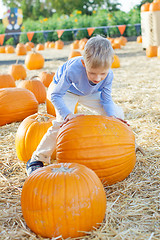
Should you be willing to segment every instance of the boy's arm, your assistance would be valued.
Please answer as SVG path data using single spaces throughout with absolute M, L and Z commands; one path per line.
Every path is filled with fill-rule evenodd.
M 63 97 L 71 85 L 72 84 L 67 75 L 67 71 L 65 71 L 59 80 L 59 81 L 55 86 L 51 94 L 51 101 L 60 114 L 63 118 L 64 119 L 71 112 L 67 107 L 63 99 Z
M 113 73 L 114 72 L 110 71 L 108 78 L 105 85 L 103 86 L 100 97 L 100 101 L 104 109 L 107 114 L 107 116 L 115 116 L 114 104 L 112 98 L 111 93 L 112 89 Z

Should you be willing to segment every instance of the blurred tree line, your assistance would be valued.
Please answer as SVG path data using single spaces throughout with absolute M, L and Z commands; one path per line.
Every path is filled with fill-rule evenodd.
M 109 11 L 117 11 L 121 5 L 118 1 L 119 0 L 2 0 L 3 4 L 8 7 L 16 7 L 21 8 L 23 12 L 23 17 L 25 21 L 28 18 L 35 20 L 37 20 L 41 17 L 45 17 L 47 18 L 52 17 L 53 13 L 69 15 L 75 10 L 81 11 L 83 15 L 84 14 L 91 15 L 93 11 L 98 9 L 100 7 L 104 8 Z

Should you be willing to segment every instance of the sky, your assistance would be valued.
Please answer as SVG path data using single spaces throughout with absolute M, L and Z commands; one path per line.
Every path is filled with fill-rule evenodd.
M 140 3 L 142 1 L 140 0 L 119 0 L 118 2 L 122 4 L 121 10 L 127 12 L 136 5 Z M 3 16 L 3 14 L 7 9 L 4 5 L 3 7 L 2 0 L 0 0 L 0 20 Z

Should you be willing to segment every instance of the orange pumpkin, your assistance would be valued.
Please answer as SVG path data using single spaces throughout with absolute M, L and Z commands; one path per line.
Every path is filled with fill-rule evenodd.
M 33 93 L 30 91 L 26 89 L 18 88 L 3 88 L 1 89 L 0 90 L 0 126 L 17 121 L 21 121 L 28 116 L 37 112 L 38 110 L 38 103 Z
M 119 68 L 120 66 L 120 61 L 118 56 L 116 55 L 114 55 L 114 59 L 112 64 L 111 67 L 112 68 Z
M 26 70 L 24 66 L 20 64 L 14 64 L 10 66 L 9 69 L 9 73 L 13 76 L 14 80 L 21 80 L 19 79 L 23 80 L 25 79 L 27 75 Z
M 49 48 L 55 48 L 55 42 L 50 42 L 49 44 Z
M 32 48 L 34 48 L 34 46 L 35 46 L 33 42 L 27 42 L 26 45 L 28 45 Z
M 0 74 L 0 88 L 3 88 L 16 87 L 15 81 L 13 77 L 9 74 Z
M 149 7 L 149 11 L 160 11 L 160 2 L 156 1 L 158 2 L 152 2 Z
M 27 69 L 32 70 L 40 69 L 43 68 L 44 64 L 44 58 L 40 53 L 36 52 L 29 52 L 26 57 L 25 60 L 25 67 L 26 65 Z
M 42 114 L 36 113 L 24 119 L 19 126 L 16 134 L 15 143 L 16 151 L 18 159 L 24 162 L 27 162 L 31 157 L 33 153 L 36 149 L 40 142 L 44 134 L 47 132 L 48 128 L 52 126 L 52 121 L 56 118 L 51 115 L 47 114 Z M 55 159 L 55 151 L 52 156 L 53 159 Z
M 157 55 L 157 46 L 148 46 L 146 49 L 146 56 L 149 57 L 156 57 Z
M 137 43 L 142 43 L 142 36 L 138 36 L 137 39 Z
M 0 46 L 0 53 L 5 53 L 5 46 Z
M 40 80 L 45 86 L 45 87 L 49 87 L 49 86 L 52 81 L 55 74 L 54 72 L 49 73 L 49 72 L 44 71 L 39 74 Z
M 81 51 L 72 50 L 69 55 L 68 59 L 70 59 L 74 57 L 81 56 L 83 55 L 79 52 Z
M 141 7 L 141 12 L 144 12 L 149 11 L 150 4 L 151 3 L 148 2 L 144 3 Z
M 36 50 L 37 51 L 44 50 L 44 45 L 39 43 L 38 45 L 37 43 Z
M 112 44 L 112 48 L 115 49 L 120 49 L 121 47 L 120 43 L 114 41 Z
M 59 238 L 61 235 L 63 239 L 76 238 L 84 235 L 88 232 L 100 226 L 104 218 L 106 209 L 106 197 L 103 185 L 95 173 L 90 169 L 85 166 L 79 164 L 71 163 L 67 164 L 63 163 L 61 164 L 52 164 L 34 171 L 26 180 L 22 189 L 21 202 L 22 213 L 28 227 L 36 234 L 46 238 Z
M 56 156 L 57 162 L 73 162 L 83 164 L 88 167 L 95 171 L 96 173 L 105 184 L 113 184 L 126 178 L 130 174 L 133 169 L 135 165 L 136 160 L 135 149 L 135 138 L 133 133 L 130 127 L 118 120 L 114 118 L 103 116 L 97 115 L 88 115 L 84 116 L 78 116 L 71 120 L 61 127 L 58 133 L 57 139 Z
M 44 85 L 41 81 L 37 79 L 37 76 L 33 76 L 30 80 L 21 81 L 18 85 L 19 88 L 24 88 L 30 90 L 35 96 L 39 104 L 42 103 L 44 103 L 46 99 L 46 90 Z
M 10 54 L 15 52 L 15 50 L 13 46 L 11 45 L 7 45 L 5 48 L 5 53 L 9 53 Z
M 30 45 L 28 41 L 25 45 L 27 51 L 31 51 L 32 49 L 31 45 Z
M 56 116 L 56 114 L 54 106 L 51 101 L 51 95 L 54 84 L 53 80 L 49 86 L 47 93 L 46 103 L 47 113 L 52 115 L 55 116 Z M 75 109 L 74 113 L 77 113 L 78 102 L 76 106 L 75 105 Z
M 78 49 L 79 47 L 79 42 L 80 41 L 76 40 L 72 43 L 71 43 L 70 47 L 72 48 L 70 49 Z
M 50 41 L 46 41 L 48 42 L 45 42 L 44 46 L 45 48 L 49 48 Z
M 25 45 L 21 43 L 18 43 L 15 50 L 17 55 L 19 56 L 20 55 L 26 55 L 27 51 Z
M 59 39 L 59 41 L 58 39 L 55 43 L 55 49 L 63 49 L 64 45 L 64 42 L 63 41 Z

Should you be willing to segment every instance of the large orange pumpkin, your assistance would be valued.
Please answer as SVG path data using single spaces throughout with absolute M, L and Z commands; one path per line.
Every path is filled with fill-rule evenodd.
M 97 175 L 90 169 L 83 165 L 71 163 L 63 163 L 61 164 L 53 164 L 39 169 L 33 172 L 26 180 L 22 188 L 21 205 L 23 216 L 29 228 L 38 235 L 49 238 L 56 238 L 60 236 L 64 239 L 72 237 L 79 237 L 84 235 L 88 232 L 100 226 L 104 218 L 106 209 L 106 197 L 103 185 Z
M 20 88 L 3 88 L 1 89 L 0 90 L 0 126 L 5 125 L 5 124 L 17 121 L 21 121 L 28 116 L 37 112 L 38 110 L 38 103 L 33 93 L 30 91 L 26 89 Z
M 46 99 L 46 90 L 44 85 L 41 81 L 37 79 L 37 76 L 32 77 L 30 80 L 21 81 L 18 85 L 18 87 L 23 88 L 25 88 L 31 91 L 35 96 L 39 104 L 40 103 L 44 103 Z
M 3 88 L 16 87 L 15 81 L 13 77 L 9 74 L 0 74 L 0 88 Z
M 52 115 L 55 116 L 56 116 L 55 108 L 51 101 L 51 95 L 54 83 L 55 82 L 51 82 L 51 84 L 49 86 L 47 93 L 46 103 L 47 113 Z M 76 106 L 75 105 L 75 109 L 74 113 L 77 113 L 78 102 Z
M 11 65 L 9 68 L 9 73 L 13 76 L 14 80 L 23 80 L 25 79 L 27 75 L 25 67 L 21 64 L 16 63 L 16 64 Z
M 56 158 L 58 162 L 74 162 L 78 163 L 83 164 L 95 171 L 100 178 L 106 184 L 112 184 L 121 181 L 127 177 L 133 169 L 136 161 L 135 148 L 135 138 L 133 133 L 129 126 L 116 119 L 110 117 L 102 116 L 90 115 L 85 116 L 79 116 L 71 120 L 67 123 L 61 127 L 57 137 Z
M 25 60 L 25 64 L 27 68 L 27 69 L 32 70 L 40 69 L 43 68 L 44 64 L 44 58 L 40 53 L 36 52 L 32 51 L 34 52 L 29 52 L 26 57 Z
M 31 157 L 33 153 L 36 149 L 40 142 L 44 134 L 47 132 L 48 128 L 52 126 L 52 121 L 56 118 L 51 115 L 47 114 L 40 114 L 36 113 L 24 119 L 19 126 L 17 131 L 15 141 L 16 151 L 18 159 L 24 162 L 27 162 Z M 52 156 L 53 159 L 55 159 L 55 151 Z

